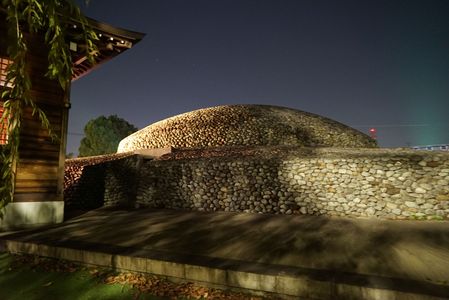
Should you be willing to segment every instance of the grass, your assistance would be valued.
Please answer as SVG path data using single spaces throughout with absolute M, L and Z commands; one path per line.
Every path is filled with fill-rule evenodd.
M 240 293 L 234 293 L 221 290 L 203 287 L 190 283 L 174 283 L 162 278 L 152 275 L 127 272 L 122 273 L 107 269 L 103 269 L 96 267 L 87 267 L 67 261 L 22 254 L 18 255 L 0 251 L 0 300 L 41 300 L 45 299 L 58 300 L 82 300 L 93 299 L 97 300 L 132 299 L 146 300 L 173 299 L 191 299 L 262 300 L 262 297 L 256 297 Z
M 149 294 L 138 293 L 140 291 L 128 284 L 108 284 L 104 283 L 104 276 L 108 273 L 104 273 L 100 276 L 91 269 L 85 268 L 76 268 L 72 265 L 68 265 L 65 271 L 63 268 L 51 270 L 43 265 L 29 263 L 22 261 L 16 256 L 6 253 L 0 253 L 0 299 L 5 300 L 16 300 L 67 299 L 65 300 L 103 299 L 167 299 Z

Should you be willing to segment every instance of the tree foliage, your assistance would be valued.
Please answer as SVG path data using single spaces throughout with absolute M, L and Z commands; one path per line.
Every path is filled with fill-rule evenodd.
M 66 90 L 72 75 L 72 64 L 69 46 L 66 39 L 68 29 L 75 21 L 82 29 L 88 58 L 93 62 L 93 54 L 96 50 L 94 42 L 97 38 L 95 32 L 88 27 L 88 23 L 77 5 L 71 0 L 0 0 L 0 10 L 6 14 L 6 23 L 8 34 L 8 41 L 7 54 L 12 63 L 8 66 L 6 81 L 11 84 L 10 89 L 5 85 L 0 92 L 1 98 L 4 102 L 4 109 L 2 118 L 0 119 L 1 125 L 6 125 L 8 136 L 8 144 L 0 148 L 0 173 L 0 218 L 3 207 L 13 200 L 15 176 L 15 170 L 14 166 L 18 159 L 19 137 L 24 108 L 31 107 L 34 115 L 41 120 L 42 126 L 48 130 L 51 137 L 55 139 L 57 138 L 51 131 L 49 122 L 45 114 L 36 104 L 31 95 L 31 80 L 28 70 L 30 70 L 29 63 L 26 57 L 28 46 L 27 35 L 39 34 L 43 36 L 49 49 L 48 56 L 48 71 L 46 76 L 59 82 L 62 88 Z
M 116 115 L 113 115 L 108 117 L 101 116 L 88 122 L 84 129 L 85 136 L 81 141 L 79 149 L 79 157 L 116 153 L 118 145 L 121 140 L 137 130 L 135 126 L 129 123 Z

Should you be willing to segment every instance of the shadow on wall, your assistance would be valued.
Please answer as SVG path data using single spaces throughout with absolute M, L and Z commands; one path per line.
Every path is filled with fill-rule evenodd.
M 138 173 L 143 161 L 141 157 L 135 155 L 126 158 L 106 163 L 105 168 L 106 172 L 104 182 L 105 182 L 104 203 L 105 206 L 122 207 L 126 208 L 135 206 L 136 194 L 139 181 Z
M 176 153 L 186 155 L 165 160 L 148 160 L 137 155 L 91 164 L 82 163 L 66 166 L 66 209 L 92 209 L 104 206 L 147 207 L 207 211 L 218 211 L 287 214 L 379 217 L 388 219 L 449 218 L 449 157 L 445 154 L 422 153 L 418 155 L 415 151 L 368 149 L 293 148 L 280 154 L 273 148 L 263 147 L 264 151 L 257 154 L 250 152 L 234 153 L 232 149 L 213 154 L 208 152 L 192 153 L 188 151 Z
M 104 203 L 105 179 L 105 168 L 103 164 L 85 166 L 76 164 L 66 168 L 65 173 L 64 193 L 65 205 L 65 210 L 88 210 L 101 207 Z
M 355 149 L 298 148 L 297 151 L 280 155 L 276 152 L 244 156 L 189 157 L 171 160 L 145 161 L 139 172 L 136 205 L 143 207 L 213 211 L 227 211 L 260 213 L 303 214 L 385 218 L 390 219 L 437 218 L 449 218 L 449 156 L 442 154 L 425 153 L 419 155 L 412 151 L 373 149 Z
M 65 167 L 64 189 L 65 211 L 69 216 L 76 215 L 80 211 L 90 210 L 105 206 L 114 206 L 127 207 L 133 204 L 136 194 L 137 174 L 136 172 L 140 161 L 136 155 L 129 154 L 109 155 L 68 160 Z
M 217 160 L 177 161 L 145 162 L 140 174 L 137 196 L 137 205 L 145 207 L 207 211 L 219 211 L 263 213 L 299 214 L 300 207 L 292 200 L 299 196 L 296 191 L 287 186 L 280 179 L 279 174 L 282 170 L 282 159 L 260 159 L 236 160 Z M 316 155 L 311 152 L 309 156 Z

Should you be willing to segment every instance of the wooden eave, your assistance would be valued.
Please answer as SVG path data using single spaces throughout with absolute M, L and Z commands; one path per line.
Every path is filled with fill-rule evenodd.
M 132 47 L 141 40 L 145 35 L 143 33 L 132 31 L 117 27 L 88 18 L 89 25 L 96 33 L 99 38 L 99 40 L 95 42 L 99 52 L 94 53 L 95 63 L 92 64 L 87 58 L 86 51 L 86 45 L 76 41 L 77 31 L 79 27 L 76 23 L 71 24 L 71 28 L 69 34 L 68 41 L 76 44 L 77 51 L 72 50 L 73 71 L 72 82 L 87 74 L 98 66 Z
M 67 43 L 71 42 L 76 44 L 76 50 L 72 50 L 73 74 L 72 81 L 74 81 L 85 75 L 103 63 L 111 59 L 117 55 L 129 49 L 142 40 L 145 34 L 143 33 L 132 31 L 117 27 L 89 18 L 87 18 L 89 25 L 96 33 L 99 37 L 99 40 L 95 42 L 98 49 L 98 52 L 94 54 L 95 60 L 93 64 L 88 61 L 86 54 L 86 46 L 80 37 L 81 33 L 81 26 L 75 21 L 68 25 L 70 26 L 68 36 L 66 37 Z M 0 16 L 2 17 L 5 12 L 5 8 L 0 6 Z M 6 45 L 0 45 L 3 47 Z

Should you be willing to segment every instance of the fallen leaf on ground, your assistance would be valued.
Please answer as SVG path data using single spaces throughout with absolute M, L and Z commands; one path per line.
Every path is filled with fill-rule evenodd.
M 263 297 L 253 296 L 237 292 L 226 291 L 218 289 L 202 287 L 190 282 L 184 283 L 175 283 L 154 275 L 128 272 L 124 273 L 116 273 L 110 270 L 96 267 L 89 267 L 78 265 L 68 261 L 44 258 L 28 255 L 15 255 L 11 268 L 23 266 L 30 266 L 35 273 L 37 269 L 46 271 L 57 272 L 61 273 L 65 272 L 86 271 L 84 276 L 98 278 L 98 285 L 102 282 L 106 284 L 122 284 L 124 289 L 126 284 L 136 289 L 134 296 L 136 300 L 144 293 L 148 293 L 170 299 L 197 299 L 220 300 L 252 300 L 277 299 L 272 297 Z M 54 282 L 46 282 L 43 287 L 51 286 Z
M 42 285 L 43 287 L 47 287 L 53 284 L 53 282 L 49 282 L 47 283 Z

